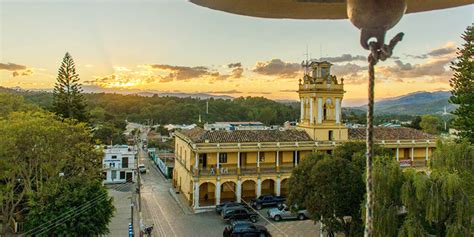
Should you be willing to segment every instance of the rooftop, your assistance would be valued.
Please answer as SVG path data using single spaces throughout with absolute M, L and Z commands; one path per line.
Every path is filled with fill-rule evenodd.
M 307 141 L 313 141 L 306 132 L 301 130 L 243 130 L 225 131 L 221 130 L 217 131 L 210 131 L 197 127 L 193 129 L 179 131 L 179 133 L 185 136 L 195 143 L 202 143 L 206 142 L 211 143 L 215 143 L 256 142 L 284 142 Z
M 418 130 L 410 128 L 402 127 L 374 127 L 374 140 L 413 140 L 430 139 L 434 139 L 435 137 L 434 135 L 428 134 Z M 365 140 L 366 136 L 366 128 L 349 128 L 349 140 Z

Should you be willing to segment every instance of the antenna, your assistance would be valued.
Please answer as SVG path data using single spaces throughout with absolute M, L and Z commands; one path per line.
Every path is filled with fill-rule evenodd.
M 320 58 L 319 56 L 320 60 L 322 57 L 322 45 L 320 42 L 320 56 L 319 54 Z

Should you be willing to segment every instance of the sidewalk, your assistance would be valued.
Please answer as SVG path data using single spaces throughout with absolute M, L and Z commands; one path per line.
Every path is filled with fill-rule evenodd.
M 105 236 L 122 237 L 129 237 L 129 224 L 131 221 L 131 200 L 133 192 L 135 185 L 130 183 L 130 188 L 124 190 L 116 191 L 113 186 L 106 187 L 108 188 L 109 196 L 113 197 L 113 204 L 116 209 L 109 226 L 110 233 Z M 138 227 L 139 229 L 138 220 L 138 216 L 137 212 L 138 206 L 134 203 L 134 213 L 135 211 L 134 220 L 134 230 L 135 236 L 138 236 Z

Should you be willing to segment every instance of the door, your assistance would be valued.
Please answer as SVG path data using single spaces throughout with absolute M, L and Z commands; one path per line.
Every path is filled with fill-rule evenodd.
M 201 159 L 201 163 L 203 168 L 206 168 L 207 166 L 207 154 L 202 154 Z
M 133 176 L 132 172 L 127 172 L 126 175 L 126 181 L 128 182 L 132 182 L 133 180 Z
M 241 167 L 245 168 L 247 163 L 247 153 L 240 153 L 240 163 Z

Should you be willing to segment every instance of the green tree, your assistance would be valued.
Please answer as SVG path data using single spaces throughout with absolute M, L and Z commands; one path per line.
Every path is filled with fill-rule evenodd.
M 421 118 L 420 126 L 423 131 L 427 133 L 434 134 L 438 134 L 440 130 L 441 121 L 439 118 L 439 117 L 432 115 L 423 115 Z
M 445 171 L 451 173 L 455 173 L 462 177 L 460 180 L 464 190 L 468 196 L 470 201 L 471 205 L 474 205 L 474 148 L 467 140 L 463 140 L 459 142 L 439 141 L 437 143 L 436 149 L 434 152 L 430 161 L 430 168 L 434 171 Z M 471 210 L 472 214 L 470 215 L 474 216 L 474 210 Z
M 94 138 L 99 140 L 102 144 L 122 144 L 126 143 L 126 139 L 122 129 L 116 128 L 113 124 L 107 123 L 103 124 L 101 124 L 97 126 L 93 133 Z
M 470 236 L 472 216 L 470 211 L 471 207 L 469 200 L 463 188 L 460 176 L 456 173 L 451 173 L 443 171 L 434 171 L 429 175 L 411 169 L 405 172 L 406 180 L 402 186 L 401 198 L 403 204 L 406 209 L 406 217 L 400 229 L 399 237 L 409 237 L 433 235 L 442 237 L 446 236 L 451 237 L 466 237 Z
M 39 203 L 45 203 L 49 194 L 55 191 L 51 185 L 55 183 L 59 176 L 63 174 L 62 178 L 66 181 L 70 180 L 99 181 L 102 154 L 96 150 L 88 128 L 82 123 L 77 124 L 67 119 L 61 121 L 56 115 L 41 111 L 31 111 L 29 112 L 12 112 L 5 118 L 0 120 L 0 194 L 2 223 L 4 228 L 1 232 L 5 233 L 7 225 L 13 217 L 19 215 L 27 218 L 35 203 L 29 202 L 33 200 Z M 58 206 L 58 212 L 65 212 L 74 206 Z M 106 228 L 105 226 L 97 226 L 95 222 L 89 229 Z M 82 235 L 72 231 L 69 235 Z M 88 218 L 81 213 L 78 218 Z M 89 184 L 84 183 L 84 188 Z
M 304 159 L 301 165 L 296 168 L 290 178 L 289 185 L 290 189 L 290 204 L 296 204 L 300 206 L 306 207 L 311 218 L 316 221 L 321 221 L 328 232 L 344 232 L 346 236 L 354 236 L 358 233 L 360 233 L 362 220 L 361 221 L 360 207 L 363 200 L 364 190 L 363 180 L 358 168 L 347 159 L 326 157 L 320 160 L 316 159 Z M 351 217 L 351 223 L 346 223 L 345 218 Z
M 377 236 L 396 237 L 398 234 L 398 230 L 403 218 L 400 214 L 400 210 L 402 209 L 401 194 L 401 188 L 404 181 L 404 177 L 399 164 L 393 158 L 387 157 L 377 156 L 375 160 L 373 169 L 374 187 L 374 226 L 373 235 Z
M 451 93 L 450 102 L 454 104 L 459 105 L 453 113 L 456 117 L 453 122 L 452 126 L 459 131 L 460 136 L 467 139 L 472 143 L 474 143 L 474 80 L 473 82 L 474 74 L 474 62 L 473 58 L 474 44 L 474 26 L 468 26 L 466 32 L 462 35 L 462 39 L 465 41 L 462 48 L 458 49 L 456 60 L 452 62 L 453 78 L 450 79 L 450 84 L 452 88 Z
M 80 78 L 76 71 L 74 62 L 70 54 L 66 53 L 64 57 L 61 65 L 58 71 L 57 81 L 54 88 L 53 95 L 53 111 L 57 114 L 64 118 L 74 119 L 80 122 L 86 122 L 88 119 L 85 100 L 82 94 L 82 89 L 79 83 Z
M 38 236 L 95 236 L 110 233 L 107 227 L 113 215 L 114 209 L 112 197 L 108 197 L 107 191 L 99 180 L 76 176 L 63 180 L 62 177 L 58 177 L 45 184 L 41 193 L 35 193 L 31 196 L 29 211 L 25 223 L 25 230 L 38 229 L 33 232 Z M 59 223 L 56 219 L 60 216 L 64 216 Z M 69 211 L 69 215 L 65 217 L 64 213 Z M 45 225 L 43 223 L 55 223 L 57 224 Z

